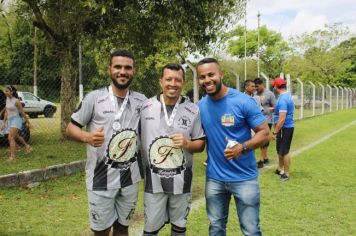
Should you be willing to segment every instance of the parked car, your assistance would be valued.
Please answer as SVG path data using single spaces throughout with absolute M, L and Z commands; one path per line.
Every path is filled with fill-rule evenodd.
M 19 90 L 18 94 L 19 98 L 24 105 L 24 109 L 27 114 L 32 118 L 36 118 L 38 115 L 42 115 L 42 114 L 46 117 L 53 117 L 53 116 L 57 109 L 55 104 L 49 101 L 40 98 L 29 92 L 20 92 Z
M 2 115 L 1 114 L 0 119 L 0 146 L 7 145 L 8 143 L 8 137 L 9 129 L 4 121 L 4 116 Z M 30 138 L 30 132 L 29 128 L 25 125 L 25 121 L 23 119 L 22 129 L 21 127 L 20 135 L 24 138 L 26 142 L 28 142 Z M 6 102 L 6 97 L 3 91 L 0 88 L 0 111 L 1 111 L 5 108 Z M 1 126 L 2 128 L 5 124 L 4 129 L 1 129 Z

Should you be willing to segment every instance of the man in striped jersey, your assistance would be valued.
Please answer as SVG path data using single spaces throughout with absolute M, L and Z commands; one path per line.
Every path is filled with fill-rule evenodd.
M 109 235 L 112 227 L 114 235 L 128 235 L 128 227 L 130 219 L 135 210 L 138 190 L 138 182 L 143 178 L 139 166 L 140 162 L 138 152 L 137 128 L 141 106 L 146 97 L 142 94 L 129 90 L 129 86 L 133 79 L 135 72 L 133 55 L 125 50 L 117 50 L 111 54 L 108 72 L 111 78 L 111 84 L 107 87 L 95 90 L 87 94 L 77 109 L 72 115 L 71 122 L 66 129 L 69 137 L 87 144 L 86 182 L 88 194 L 91 228 L 95 235 Z M 86 125 L 86 131 L 81 129 Z
M 185 235 L 187 217 L 189 213 L 192 198 L 193 152 L 199 152 L 203 151 L 205 144 L 205 136 L 201 124 L 198 107 L 194 104 L 186 97 L 181 96 L 181 92 L 185 82 L 184 70 L 180 64 L 168 64 L 163 68 L 160 81 L 160 85 L 162 89 L 162 93 L 145 101 L 142 107 L 140 123 L 140 134 L 144 164 L 145 178 L 145 190 L 144 197 L 145 219 L 144 235 L 157 235 L 160 229 L 167 223 L 171 222 L 171 235 L 177 236 Z

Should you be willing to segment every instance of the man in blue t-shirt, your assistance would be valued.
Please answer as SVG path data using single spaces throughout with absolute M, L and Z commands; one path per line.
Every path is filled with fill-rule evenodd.
M 294 130 L 294 122 L 293 118 L 294 108 L 294 103 L 290 93 L 286 89 L 286 82 L 283 78 L 278 78 L 274 80 L 274 90 L 279 94 L 274 110 L 274 117 L 275 129 L 273 133 L 276 139 L 276 149 L 279 159 L 279 163 L 278 167 L 275 172 L 276 174 L 280 175 L 280 180 L 285 181 L 289 179 L 289 172 L 291 160 L 290 157 L 289 152 Z
M 265 119 L 254 99 L 234 89 L 226 87 L 222 82 L 223 73 L 217 60 L 213 58 L 205 58 L 197 64 L 198 83 L 207 94 L 198 104 L 200 109 L 202 125 L 206 133 L 208 160 L 206 175 L 206 189 L 205 194 L 206 198 L 207 212 L 210 223 L 209 230 L 209 235 L 226 235 L 226 226 L 228 218 L 229 204 L 232 195 L 234 196 L 242 232 L 246 235 L 261 235 L 259 219 L 260 196 L 258 180 L 258 171 L 255 162 L 255 152 L 252 150 L 259 147 L 268 141 L 269 135 L 268 127 Z M 256 134 L 251 138 L 251 128 Z

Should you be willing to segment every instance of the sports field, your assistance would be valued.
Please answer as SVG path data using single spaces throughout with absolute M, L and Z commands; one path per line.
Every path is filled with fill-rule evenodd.
M 356 151 L 354 147 L 356 134 L 356 109 L 351 109 L 303 120 L 297 122 L 292 148 L 294 152 L 310 145 L 307 149 L 292 158 L 291 180 L 284 182 L 280 182 L 278 176 L 272 173 L 276 167 L 265 168 L 260 172 L 261 202 L 261 224 L 264 235 L 356 235 L 356 187 L 355 183 Z M 41 183 L 38 187 L 30 189 L 24 188 L 0 188 L 0 235 L 90 235 L 88 222 L 87 203 L 84 181 L 84 172 L 73 175 Z M 191 213 L 188 220 L 188 230 L 187 235 L 208 235 L 208 222 L 205 211 L 204 196 L 204 175 L 205 167 L 201 164 L 205 159 L 205 153 L 195 156 L 194 199 Z M 139 235 L 143 222 L 143 215 L 142 192 L 140 192 L 138 207 L 134 219 L 131 235 Z M 240 235 L 239 227 L 232 201 L 227 235 Z M 271 159 L 276 162 L 273 142 L 269 151 Z M 333 134 L 329 138 L 315 146 L 311 145 L 329 134 Z M 169 235 L 168 226 L 159 235 Z

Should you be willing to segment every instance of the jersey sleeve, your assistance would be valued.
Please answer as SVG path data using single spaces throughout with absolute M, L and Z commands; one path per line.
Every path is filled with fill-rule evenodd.
M 191 138 L 192 140 L 205 139 L 205 133 L 202 126 L 200 115 L 200 112 L 198 108 L 198 112 L 194 120 L 192 129 L 192 133 Z
M 71 118 L 71 123 L 72 123 L 80 128 L 85 126 L 89 123 L 92 118 L 94 110 L 95 99 L 95 95 L 94 97 L 92 92 L 86 96 L 84 98 L 81 102 L 78 107 L 72 115 Z

